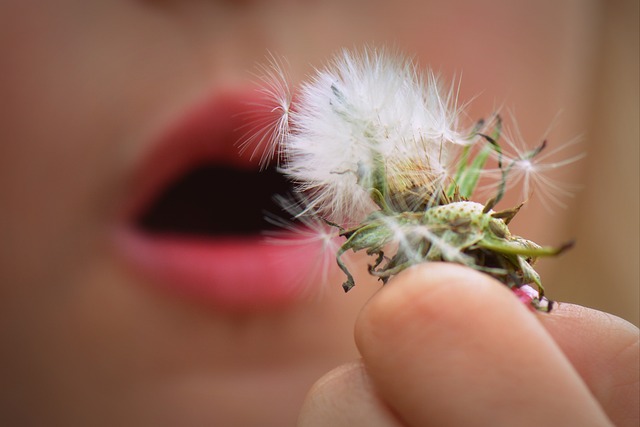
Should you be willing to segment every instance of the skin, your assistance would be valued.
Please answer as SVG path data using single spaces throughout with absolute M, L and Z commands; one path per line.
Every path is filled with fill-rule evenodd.
M 205 425 L 266 426 L 301 425 L 337 425 L 357 419 L 348 425 L 462 425 L 470 419 L 518 426 L 528 419 L 551 425 L 607 425 L 605 415 L 620 425 L 632 425 L 637 414 L 637 330 L 615 317 L 565 304 L 550 316 L 536 317 L 490 279 L 461 268 L 430 266 L 410 271 L 370 299 L 379 286 L 359 276 L 358 285 L 346 298 L 338 284 L 286 308 L 232 313 L 158 291 L 153 284 L 127 270 L 111 246 L 111 227 L 124 199 L 136 157 L 166 120 L 205 93 L 241 84 L 268 49 L 287 54 L 295 80 L 340 47 L 367 42 L 396 42 L 424 63 L 435 57 L 453 72 L 459 64 L 437 38 L 424 38 L 424 17 L 439 12 L 453 20 L 457 9 L 423 9 L 425 2 L 408 1 L 403 9 L 386 2 L 371 2 L 364 13 L 359 2 L 276 2 L 246 1 L 18 0 L 0 2 L 0 90 L 3 100 L 0 107 L 0 370 L 3 384 L 0 400 L 0 425 Z M 496 6 L 498 40 L 523 27 L 518 42 L 492 53 L 492 68 L 480 67 L 465 80 L 471 95 L 484 90 L 499 98 L 511 89 L 532 111 L 549 113 L 530 116 L 522 127 L 544 129 L 557 109 L 548 95 L 564 83 L 556 74 L 563 55 L 551 50 L 537 65 L 528 63 L 526 53 L 557 39 L 565 29 L 559 24 L 544 32 L 550 15 L 558 24 L 573 11 L 551 4 L 523 13 L 508 1 Z M 456 56 L 473 58 L 490 42 L 463 34 L 437 18 L 430 29 L 448 36 Z M 459 23 L 471 34 L 483 34 L 488 28 L 470 4 L 470 14 Z M 504 76 L 521 75 L 524 83 L 506 88 Z M 493 105 L 491 98 L 475 105 L 484 115 Z M 528 73 L 545 81 L 536 87 Z M 330 371 L 309 393 L 313 383 Z
M 534 314 L 517 301 L 505 288 L 485 275 L 457 266 L 436 263 L 412 268 L 405 272 L 371 299 L 360 314 L 356 323 L 355 338 L 363 358 L 341 366 L 319 380 L 309 394 L 302 410 L 299 426 L 333 425 L 338 426 L 538 425 L 631 426 L 638 424 L 638 329 L 616 316 L 562 302 L 551 314 Z

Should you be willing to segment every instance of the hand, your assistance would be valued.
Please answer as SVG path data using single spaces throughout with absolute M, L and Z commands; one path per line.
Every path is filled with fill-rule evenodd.
M 506 288 L 487 276 L 455 265 L 434 263 L 413 268 L 399 276 L 373 297 L 362 311 L 356 324 L 355 337 L 363 359 L 340 367 L 318 381 L 309 394 L 300 415 L 299 426 L 604 426 L 608 425 L 637 426 L 639 394 L 638 369 L 638 329 L 616 316 L 561 302 L 550 314 L 535 314 L 526 307 Z

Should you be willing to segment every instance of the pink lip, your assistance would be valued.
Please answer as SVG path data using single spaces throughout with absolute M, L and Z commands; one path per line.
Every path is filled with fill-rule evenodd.
M 136 171 L 129 200 L 125 205 L 123 219 L 115 234 L 117 246 L 129 265 L 155 286 L 184 295 L 194 297 L 228 309 L 242 309 L 273 306 L 295 302 L 310 289 L 304 278 L 314 264 L 317 252 L 293 239 L 290 245 L 275 245 L 264 242 L 260 236 L 246 237 L 203 238 L 175 235 L 155 235 L 144 232 L 133 226 L 132 220 L 165 185 L 181 173 L 199 164 L 215 162 L 240 168 L 256 168 L 256 161 L 250 159 L 250 154 L 240 156 L 236 142 L 240 134 L 238 130 L 244 119 L 242 114 L 251 102 L 256 100 L 257 92 L 219 93 L 190 109 L 163 133 L 153 144 Z

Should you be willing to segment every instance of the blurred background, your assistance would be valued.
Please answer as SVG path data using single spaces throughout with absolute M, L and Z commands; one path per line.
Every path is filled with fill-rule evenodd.
M 640 256 L 639 251 L 639 181 L 640 112 L 639 107 L 639 2 L 631 0 L 612 0 L 598 3 L 592 28 L 594 35 L 592 50 L 593 62 L 590 79 L 586 84 L 584 143 L 587 154 L 580 177 L 584 186 L 577 196 L 565 225 L 567 232 L 576 237 L 578 245 L 559 262 L 552 267 L 553 293 L 556 299 L 575 302 L 614 313 L 638 325 L 639 319 Z
M 447 79 L 461 78 L 460 101 L 474 99 L 468 111 L 470 119 L 485 117 L 498 108 L 514 115 L 524 139 L 532 148 L 548 137 L 550 150 L 577 138 L 581 141 L 562 154 L 563 159 L 584 151 L 585 158 L 557 172 L 554 177 L 570 186 L 579 185 L 574 197 L 564 200 L 568 206 L 545 209 L 534 194 L 512 225 L 514 231 L 541 244 L 555 245 L 575 238 L 576 247 L 558 259 L 541 260 L 538 268 L 551 299 L 580 304 L 616 314 L 638 325 L 639 319 L 639 82 L 638 0 L 482 1 L 461 0 L 445 2 L 414 0 L 388 1 L 376 0 L 330 1 L 319 3 L 290 0 L 255 9 L 255 19 L 275 22 L 256 49 L 257 58 L 265 48 L 292 59 L 293 76 L 300 79 L 315 66 L 322 66 L 317 58 L 329 58 L 337 49 L 358 47 L 364 44 L 392 46 L 414 57 L 418 63 L 432 68 Z M 312 13 L 316 20 L 299 22 L 295 16 Z M 515 204 L 519 199 L 513 196 L 502 205 Z

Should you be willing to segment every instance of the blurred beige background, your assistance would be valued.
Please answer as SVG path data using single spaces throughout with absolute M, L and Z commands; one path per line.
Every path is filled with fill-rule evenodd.
M 582 177 L 584 186 L 572 208 L 575 213 L 574 219 L 565 225 L 570 234 L 576 236 L 578 244 L 553 270 L 553 293 L 556 298 L 595 307 L 618 315 L 638 325 L 639 319 L 639 266 L 640 262 L 639 247 L 639 193 L 639 146 L 640 142 L 639 75 L 639 2 L 635 0 L 611 0 L 598 3 L 597 19 L 594 23 L 595 58 L 592 94 L 588 104 L 588 126 L 584 135 L 588 155 Z

